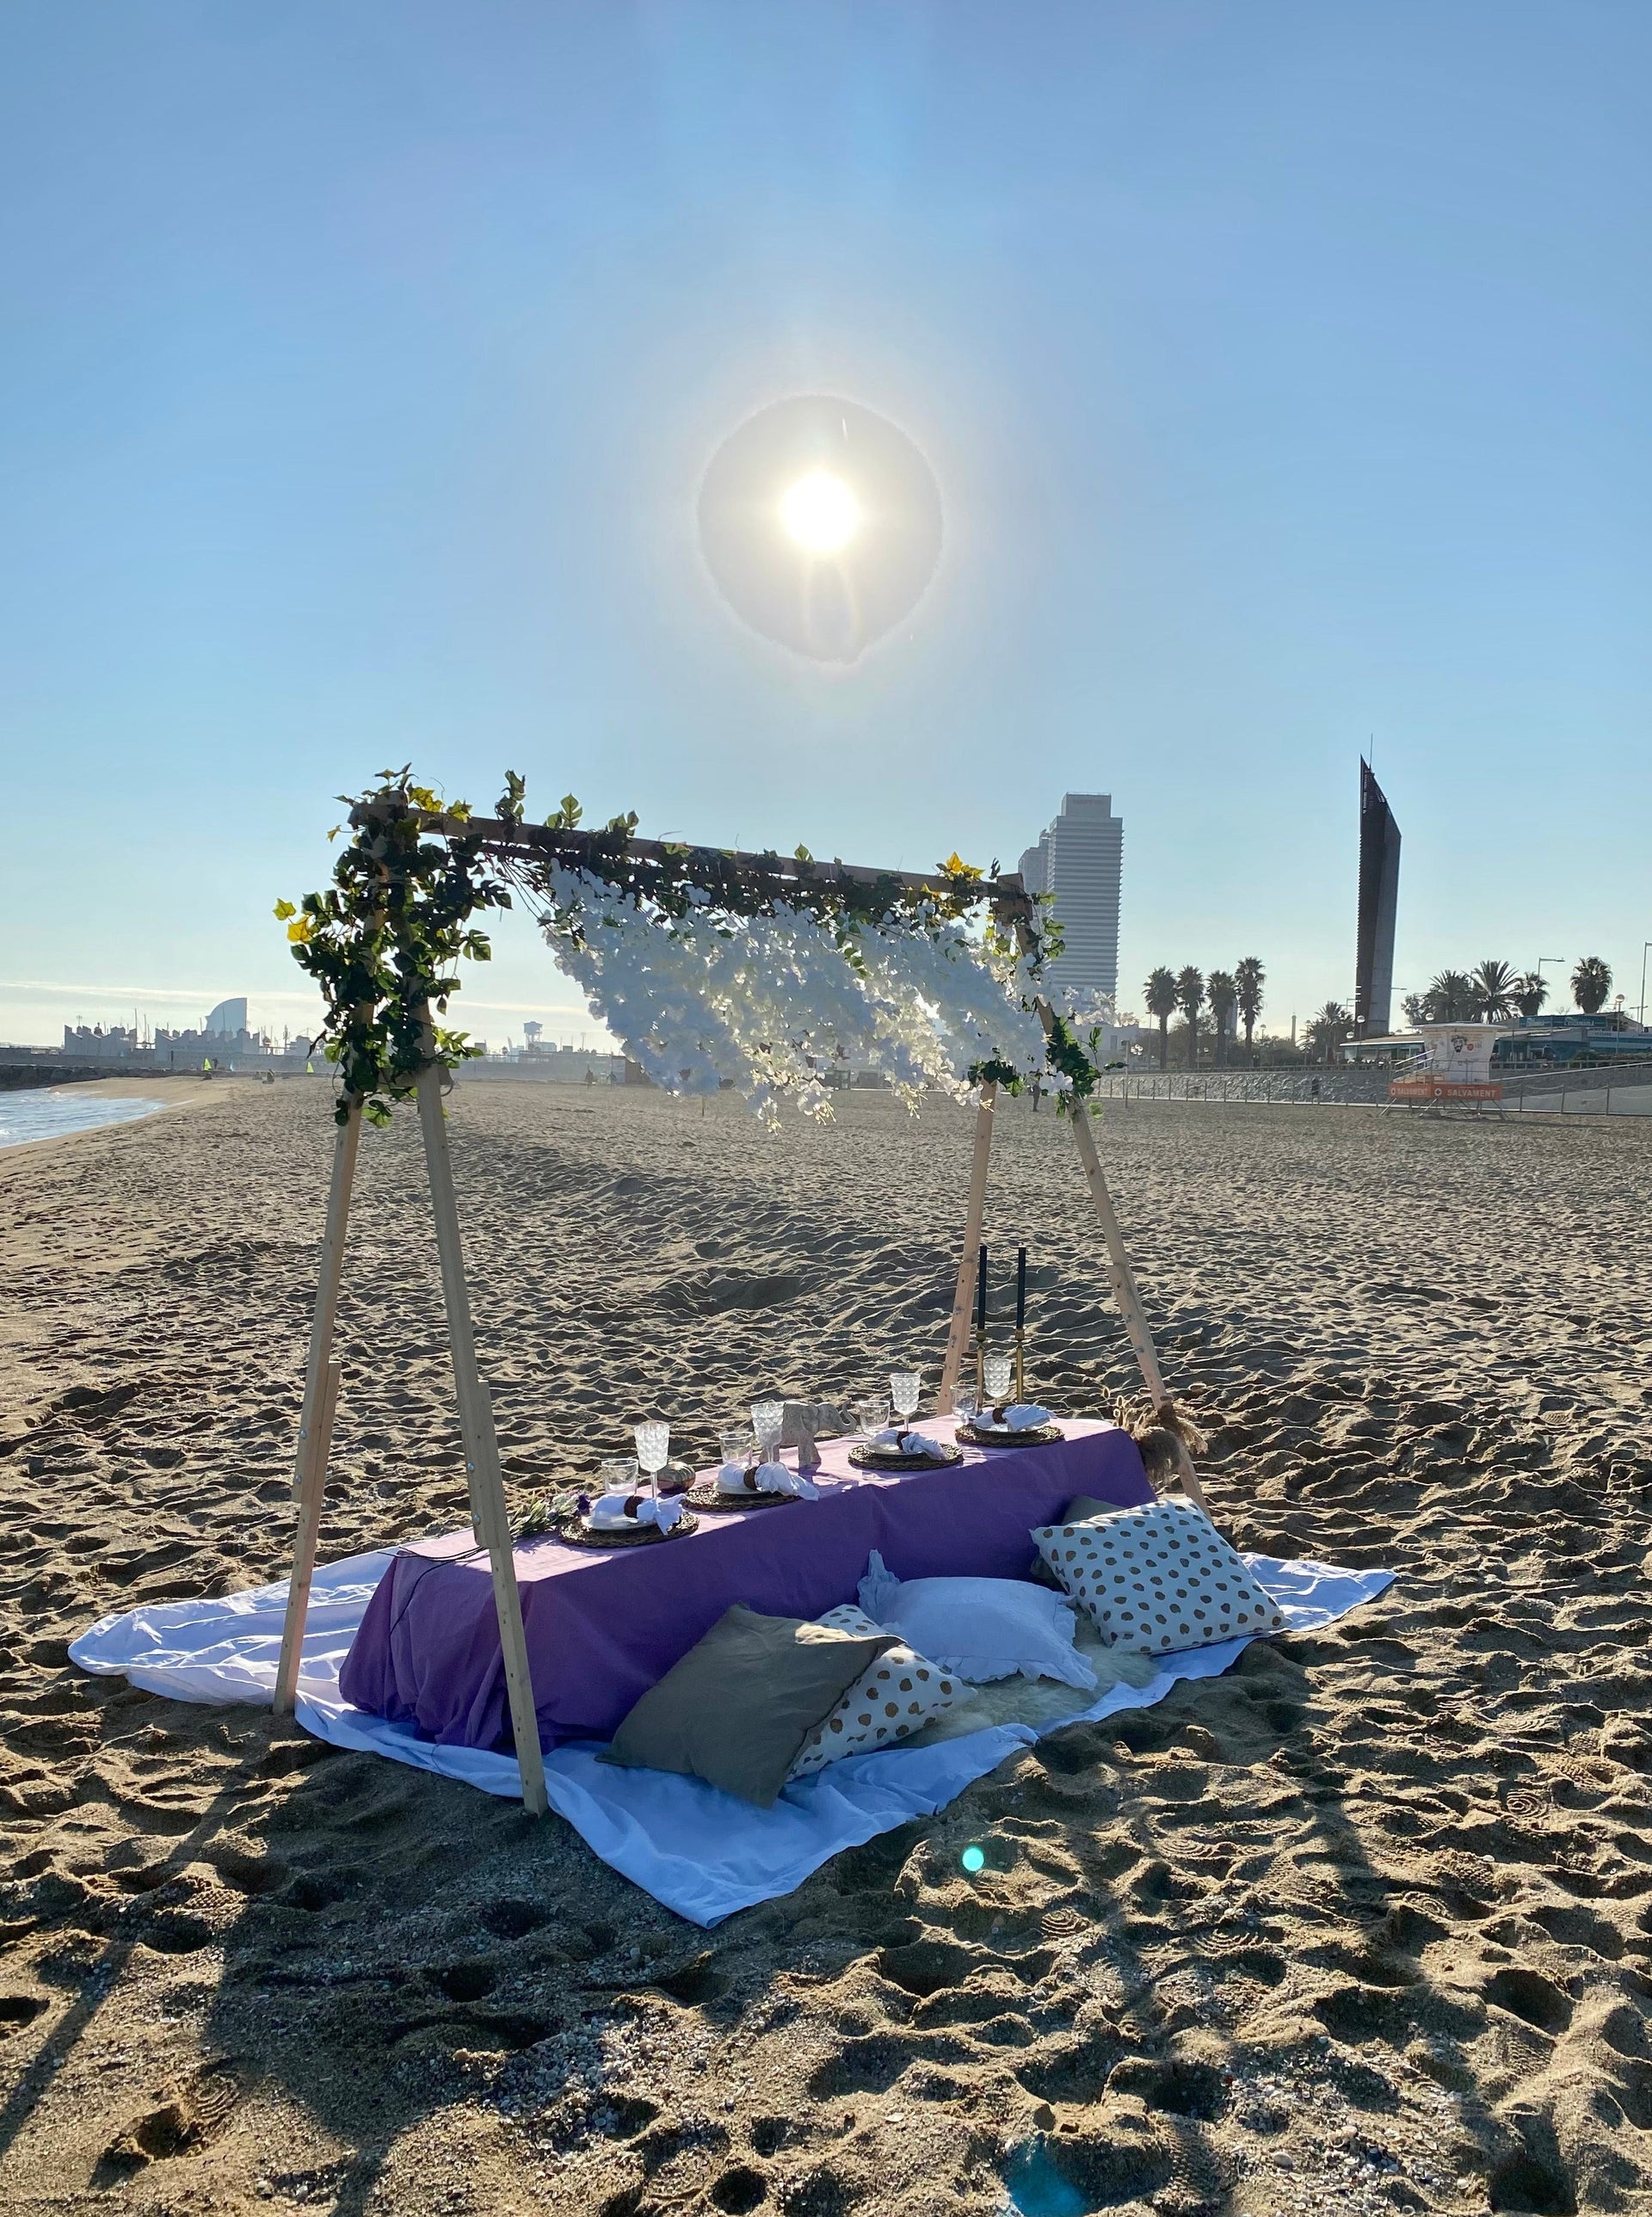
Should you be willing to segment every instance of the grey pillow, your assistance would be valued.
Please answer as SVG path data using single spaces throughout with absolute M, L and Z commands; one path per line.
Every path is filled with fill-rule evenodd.
M 834 1709 L 840 1697 L 880 1654 L 898 1643 L 894 1635 L 861 1636 L 802 1620 L 762 1615 L 737 1603 L 632 1708 L 601 1760 L 623 1767 L 644 1767 L 691 1775 L 764 1808 L 773 1805 L 809 1732 Z

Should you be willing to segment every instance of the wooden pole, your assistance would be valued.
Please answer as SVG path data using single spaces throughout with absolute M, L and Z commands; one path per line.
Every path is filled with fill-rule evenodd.
M 275 1714 L 290 1714 L 294 1709 L 325 1494 L 328 1454 L 342 1379 L 342 1365 L 336 1361 L 329 1363 L 320 1415 L 311 1433 L 312 1450 L 309 1467 L 301 1484 L 297 1534 L 274 1701 Z
M 424 1145 L 475 1535 L 489 1553 L 510 1718 L 521 1775 L 523 1804 L 531 1814 L 544 1814 L 548 1806 L 542 1759 L 503 1480 L 491 1404 L 478 1369 L 442 1098 L 442 1072 L 434 1060 L 428 1062 L 417 1080 L 417 1098 Z
M 314 1564 L 333 1416 L 338 1388 L 332 1356 L 350 1206 L 361 1133 L 361 1103 L 351 1099 L 347 1120 L 337 1131 L 292 1493 L 300 1505 L 274 1705 L 276 1714 L 291 1714 Z
M 1078 1152 L 1101 1223 L 1108 1252 L 1111 1284 L 1155 1411 L 1172 1406 L 1164 1385 L 1145 1312 L 1125 1252 L 1122 1232 L 1097 1149 L 1086 1102 L 1074 1097 L 1071 1121 Z M 1185 1453 L 1180 1461 L 1183 1486 L 1198 1506 L 1205 1507 L 1203 1492 L 1189 1457 Z
M 976 1259 L 981 1238 L 997 1086 L 990 1081 L 981 1087 L 975 1125 L 963 1244 L 956 1282 L 954 1300 L 937 1405 L 937 1413 L 949 1413 L 953 1410 L 960 1371 L 969 1336 L 971 1307 L 975 1285 Z

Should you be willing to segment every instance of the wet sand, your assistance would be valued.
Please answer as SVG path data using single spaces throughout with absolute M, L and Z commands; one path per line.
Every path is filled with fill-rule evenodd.
M 66 1640 L 102 1613 L 277 1576 L 331 1127 L 322 1085 L 196 1087 L 190 1109 L 0 1156 L 0 2193 L 20 2212 L 213 2210 L 900 2213 L 1210 2212 L 1640 2209 L 1652 2194 L 1652 1667 L 1646 1590 L 1651 1139 L 1639 1122 L 1488 1126 L 1363 1110 L 1164 1107 L 1110 1113 L 1101 1140 L 1170 1378 L 1211 1432 L 1210 1505 L 1240 1545 L 1397 1570 L 1389 1595 L 1326 1633 L 1253 1647 L 1227 1677 L 1040 1743 L 937 1816 L 838 1859 L 793 1895 L 700 1934 L 601 1866 L 563 1825 L 428 1776 L 325 1748 L 263 1713 L 176 1705 L 65 1667 Z M 703 1460 L 721 1418 L 762 1389 L 837 1394 L 912 1358 L 938 1372 L 968 1159 L 968 1118 L 857 1096 L 835 1128 L 765 1137 L 732 1102 L 479 1084 L 461 1087 L 452 1121 L 485 1367 L 517 1478 L 591 1469 L 648 1400 Z M 343 1313 L 344 1388 L 324 1550 L 334 1556 L 459 1522 L 464 1489 L 414 1124 L 367 1139 Z M 1003 1114 L 988 1239 L 1031 1246 L 1036 1388 L 1059 1407 L 1092 1411 L 1135 1382 L 1067 1132 L 1023 1102 Z

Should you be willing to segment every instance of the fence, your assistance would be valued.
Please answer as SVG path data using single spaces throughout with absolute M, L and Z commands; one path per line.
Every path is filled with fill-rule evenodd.
M 1389 1103 L 1389 1071 L 1333 1067 L 1316 1070 L 1104 1073 L 1098 1083 L 1098 1096 L 1128 1106 L 1146 1102 L 1269 1103 L 1309 1106 L 1392 1106 L 1410 1111 L 1430 1103 Z M 1475 1109 L 1488 1115 L 1545 1111 L 1562 1114 L 1652 1115 L 1652 1059 L 1637 1058 L 1615 1065 L 1496 1071 L 1505 1093 L 1502 1102 L 1457 1105 L 1453 1114 Z

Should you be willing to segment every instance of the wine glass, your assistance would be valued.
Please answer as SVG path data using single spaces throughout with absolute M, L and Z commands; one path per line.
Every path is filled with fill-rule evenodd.
M 636 1444 L 638 1466 L 649 1480 L 655 1500 L 659 1498 L 658 1484 L 659 1473 L 668 1464 L 670 1450 L 670 1427 L 668 1422 L 647 1421 L 634 1425 L 634 1435 Z
M 914 1370 L 892 1372 L 889 1380 L 890 1397 L 893 1407 L 903 1422 L 908 1420 L 916 1413 L 921 1396 L 921 1374 Z
M 1009 1354 L 987 1354 L 983 1362 L 984 1380 L 987 1399 L 995 1410 L 1004 1405 L 1011 1391 L 1013 1374 L 1013 1359 Z
M 772 1400 L 752 1405 L 751 1415 L 761 1462 L 770 1462 L 777 1459 L 784 1422 L 784 1405 L 783 1401 Z

